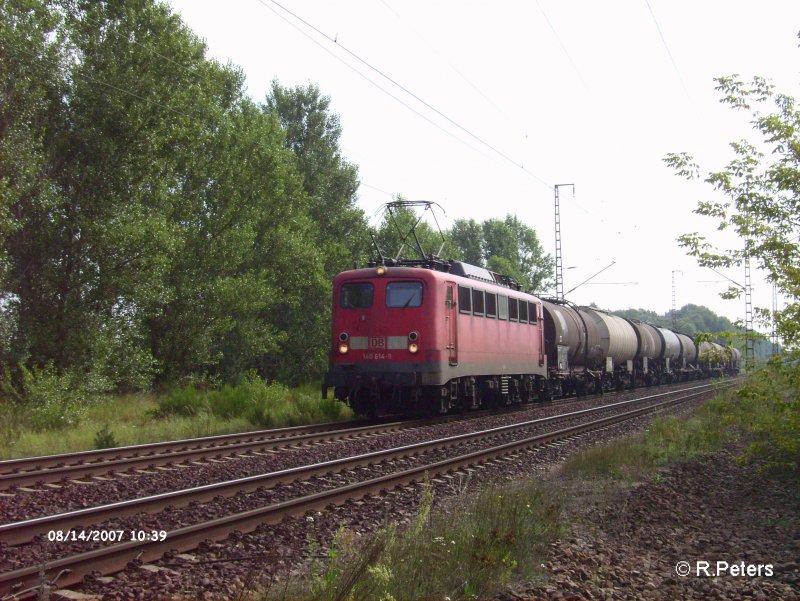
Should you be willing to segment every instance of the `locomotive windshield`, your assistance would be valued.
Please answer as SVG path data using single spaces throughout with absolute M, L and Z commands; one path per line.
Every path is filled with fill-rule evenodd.
M 419 307 L 422 303 L 423 284 L 420 282 L 410 282 L 405 281 L 401 282 L 391 282 L 387 284 L 386 293 L 386 306 L 403 308 L 410 307 Z
M 374 288 L 372 284 L 367 282 L 352 282 L 343 284 L 340 294 L 340 307 L 348 309 L 366 309 L 371 307 L 373 303 Z

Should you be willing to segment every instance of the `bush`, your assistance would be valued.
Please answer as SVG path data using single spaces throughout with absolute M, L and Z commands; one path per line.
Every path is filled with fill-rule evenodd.
M 24 409 L 26 421 L 29 427 L 35 431 L 56 430 L 77 425 L 85 414 L 90 393 L 82 377 L 72 371 L 58 372 L 51 363 L 41 368 L 34 367 L 30 369 L 20 365 L 19 370 L 21 384 L 17 390 L 11 390 L 10 385 L 6 380 L 5 393 L 10 392 Z
M 112 430 L 110 430 L 107 424 L 97 432 L 94 437 L 94 449 L 105 449 L 120 446 Z
M 796 353 L 787 357 L 775 356 L 765 368 L 752 374 L 744 385 L 725 403 L 726 419 L 745 433 L 749 442 L 744 459 L 760 461 L 767 468 L 798 473 L 800 469 L 800 356 Z
M 252 424 L 267 428 L 299 425 L 303 423 L 299 418 L 297 408 L 292 406 L 289 389 L 282 384 L 274 383 L 268 384 L 260 380 L 256 383 L 252 380 L 246 384 L 250 389 L 252 396 L 246 417 Z
M 184 416 L 195 416 L 205 411 L 214 416 L 224 419 L 243 418 L 255 426 L 267 428 L 301 425 L 310 423 L 341 420 L 352 416 L 350 409 L 342 403 L 331 399 L 325 400 L 313 395 L 291 390 L 280 383 L 267 383 L 254 374 L 250 374 L 238 385 L 223 385 L 219 390 L 205 391 L 190 385 L 172 389 L 158 400 L 158 408 L 153 414 L 158 417 L 173 415 Z
M 193 386 L 189 385 L 170 389 L 166 394 L 159 398 L 158 403 L 158 408 L 151 413 L 156 417 L 178 416 L 189 417 L 198 415 L 203 409 L 207 407 L 206 397 L 206 393 L 197 389 Z
M 6 452 L 2 451 L 9 449 L 17 442 L 25 427 L 25 412 L 22 404 L 15 400 L 10 398 L 0 401 L 0 450 L 0 459 L 7 459 Z
M 362 541 L 350 531 L 342 530 L 337 534 L 327 560 L 316 564 L 316 574 L 306 583 L 307 591 L 291 591 L 299 598 L 324 599 L 489 599 L 516 577 L 529 578 L 536 573 L 548 544 L 563 532 L 560 516 L 560 502 L 535 483 L 527 482 L 487 488 L 473 497 L 465 492 L 448 511 L 432 514 L 433 495 L 429 489 L 424 496 L 417 517 L 405 530 L 399 531 L 393 524 Z
M 98 327 L 91 344 L 91 350 L 93 370 L 104 378 L 109 388 L 120 390 L 144 390 L 149 389 L 158 370 L 158 364 L 152 355 L 144 329 L 134 307 L 120 303 L 114 307 L 112 317 Z
M 210 409 L 213 415 L 226 419 L 243 416 L 247 414 L 252 404 L 253 385 L 245 383 L 236 386 L 224 385 L 221 389 L 209 392 L 207 396 Z

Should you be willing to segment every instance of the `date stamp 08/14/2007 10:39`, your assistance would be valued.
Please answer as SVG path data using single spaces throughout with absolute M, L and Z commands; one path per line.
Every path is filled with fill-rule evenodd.
M 167 536 L 167 530 L 103 530 L 50 530 L 47 534 L 47 540 L 51 542 L 76 542 L 80 541 L 91 542 L 124 542 L 135 541 L 142 542 L 149 541 L 153 542 L 164 541 Z

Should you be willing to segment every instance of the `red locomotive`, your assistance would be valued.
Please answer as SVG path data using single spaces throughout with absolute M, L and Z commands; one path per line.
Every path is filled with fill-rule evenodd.
M 445 412 L 454 407 L 476 408 L 482 404 L 504 404 L 530 400 L 545 393 L 547 366 L 545 353 L 542 301 L 521 291 L 514 281 L 484 269 L 456 261 L 431 260 L 421 261 L 389 261 L 366 268 L 340 273 L 333 281 L 333 346 L 324 386 L 334 388 L 336 398 L 348 401 L 356 412 L 375 415 L 398 411 Z

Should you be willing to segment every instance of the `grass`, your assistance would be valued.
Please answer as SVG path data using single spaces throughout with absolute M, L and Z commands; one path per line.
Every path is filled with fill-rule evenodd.
M 113 436 L 119 446 L 131 445 L 166 440 L 197 437 L 252 429 L 252 425 L 244 418 L 220 419 L 206 413 L 191 417 L 173 416 L 158 418 L 153 415 L 159 405 L 154 394 L 139 393 L 106 398 L 89 405 L 77 425 L 58 430 L 38 430 L 27 427 L 24 423 L 16 425 L 14 433 L 5 433 L 0 448 L 0 457 L 7 459 L 95 449 L 96 435 L 104 429 Z
M 424 494 L 417 517 L 403 530 L 391 524 L 369 537 L 361 537 L 344 528 L 338 532 L 326 559 L 313 566 L 311 577 L 295 583 L 280 593 L 279 598 L 352 600 L 371 599 L 484 599 L 516 578 L 531 578 L 537 573 L 547 545 L 563 532 L 560 520 L 560 502 L 537 483 L 525 482 L 488 488 L 474 495 L 461 494 L 442 512 L 432 513 L 433 496 L 430 487 Z M 261 599 L 276 598 L 267 591 Z
M 689 418 L 673 416 L 656 418 L 644 433 L 609 442 L 573 455 L 561 466 L 565 476 L 617 480 L 635 482 L 648 477 L 655 469 L 677 461 L 687 461 L 718 449 L 732 434 L 724 425 L 722 416 L 724 403 L 721 399 L 705 403 Z
M 24 405 L 9 402 L 0 406 L 0 459 L 35 456 L 93 449 L 114 442 L 121 446 L 269 428 L 348 419 L 353 413 L 339 401 L 321 399 L 319 392 L 311 393 L 310 388 L 290 389 L 280 385 L 250 379 L 239 385 L 206 390 L 188 386 L 169 390 L 163 394 L 143 393 L 99 397 L 82 404 L 78 415 L 71 414 L 64 427 L 44 429 L 38 428 L 27 419 Z

